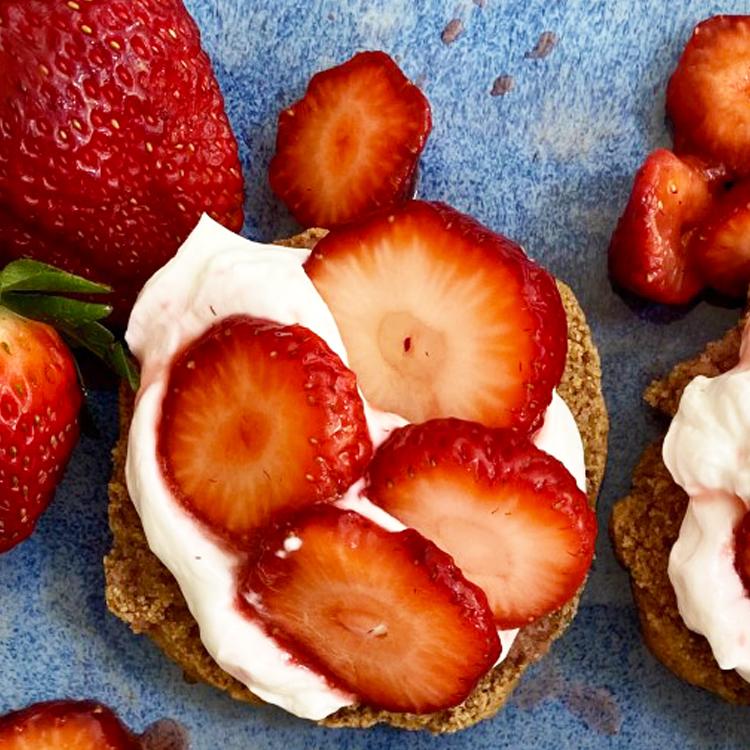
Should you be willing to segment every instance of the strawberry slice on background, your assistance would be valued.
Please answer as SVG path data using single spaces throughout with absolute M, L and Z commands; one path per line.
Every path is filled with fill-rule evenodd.
M 199 31 L 180 0 L 109 2 L 50 2 L 46 0 L 6 0 L 0 4 L 0 158 L 0 263 L 29 256 L 113 287 L 114 320 L 122 325 L 142 284 L 173 255 L 204 212 L 236 232 L 243 224 L 243 178 L 234 137 L 225 114 L 223 100 L 207 55 L 201 49 Z
M 143 746 L 136 736 L 127 728 L 112 710 L 97 702 L 86 700 L 57 700 L 34 704 L 0 717 L 0 746 L 5 750 L 143 750 Z
M 574 595 L 585 579 L 593 557 L 597 520 L 584 494 L 562 464 L 524 439 L 505 431 L 490 430 L 479 424 L 452 419 L 440 419 L 395 430 L 376 452 L 366 475 L 366 497 L 408 526 L 414 528 L 452 556 L 465 576 L 484 589 L 497 624 L 502 629 L 518 628 L 560 607 Z
M 750 177 L 732 186 L 720 199 L 708 218 L 700 227 L 694 237 L 691 251 L 698 269 L 708 285 L 718 292 L 734 297 L 746 297 L 750 281 Z
M 299 325 L 284 326 L 270 321 L 238 315 L 221 320 L 179 353 L 172 364 L 158 428 L 157 448 L 164 475 L 179 502 L 220 535 L 238 541 L 267 523 L 275 513 L 336 497 L 361 477 L 373 450 L 355 377 L 318 335 Z
M 652 301 L 677 304 L 688 303 L 704 289 L 706 283 L 691 255 L 690 244 L 698 226 L 707 219 L 713 209 L 716 197 L 723 187 L 724 171 L 710 169 L 693 157 L 680 158 L 667 149 L 660 149 L 649 154 L 635 176 L 628 202 L 612 236 L 608 251 L 610 277 L 616 285 Z
M 68 345 L 85 346 L 136 387 L 137 373 L 120 343 L 99 321 L 110 312 L 111 307 L 60 296 L 64 294 L 102 294 L 111 290 L 31 260 L 23 259 L 10 264 L 0 271 L 0 554 L 7 551 L 31 535 L 42 512 L 48 507 L 61 480 L 79 436 L 79 413 L 83 398 L 76 365 Z
M 314 668 L 338 686 L 353 693 L 365 704 L 391 711 L 421 713 L 436 711 L 461 703 L 499 656 L 500 643 L 484 593 L 464 578 L 449 556 L 412 529 L 391 533 L 361 515 L 328 504 L 307 507 L 265 537 L 258 561 L 247 567 L 239 588 L 243 599 L 272 636 L 300 662 Z
M 697 154 L 710 164 L 725 165 L 735 176 L 750 175 L 750 15 L 718 15 L 704 20 L 696 26 L 683 51 L 677 66 L 667 86 L 666 110 L 674 129 L 675 150 L 679 154 Z
M 431 129 L 430 104 L 421 92 L 401 71 L 393 60 L 383 51 L 360 52 L 343 64 L 321 72 L 312 77 L 304 97 L 280 113 L 275 154 L 271 161 L 269 177 L 272 190 L 283 200 L 295 218 L 305 227 L 331 227 L 348 221 L 378 208 L 391 205 L 406 197 L 413 189 L 418 160 Z
M 525 256 L 521 247 L 444 204 L 410 201 L 330 231 L 314 248 L 304 267 L 334 316 L 364 396 L 378 409 L 394 412 L 414 423 L 437 417 L 454 416 L 485 423 L 490 426 L 529 430 L 537 423 L 549 403 L 564 368 L 567 346 L 567 321 L 554 278 Z

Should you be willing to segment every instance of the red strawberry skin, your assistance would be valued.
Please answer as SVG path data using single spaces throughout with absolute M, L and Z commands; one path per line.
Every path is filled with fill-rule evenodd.
M 507 431 L 489 430 L 480 424 L 452 419 L 441 419 L 398 429 L 378 448 L 366 476 L 366 495 L 392 515 L 429 538 L 454 558 L 466 577 L 484 589 L 499 628 L 518 628 L 560 607 L 574 595 L 584 581 L 592 561 L 596 536 L 596 517 L 585 496 L 563 465 L 527 440 Z
M 721 293 L 734 297 L 745 297 L 750 283 L 750 178 L 746 178 L 733 186 L 719 200 L 708 218 L 696 232 L 691 249 L 695 262 L 708 286 Z
M 299 661 L 327 677 L 331 683 L 354 694 L 370 706 L 398 712 L 428 713 L 459 704 L 498 659 L 500 644 L 483 591 L 466 581 L 449 556 L 412 529 L 392 534 L 359 514 L 329 505 L 309 506 L 264 536 L 262 553 L 246 570 L 240 589 L 251 616 L 259 618 L 270 634 Z M 292 552 L 284 541 L 297 540 Z
M 285 326 L 269 321 L 237 315 L 223 319 L 186 348 L 173 362 L 159 424 L 157 448 L 165 477 L 177 498 L 186 508 L 221 535 L 238 542 L 267 524 L 276 514 L 319 501 L 334 499 L 361 477 L 373 451 L 355 376 L 315 333 L 299 325 Z
M 695 154 L 710 164 L 723 165 L 735 176 L 750 175 L 750 101 L 748 97 L 748 58 L 750 54 L 750 15 L 718 15 L 704 20 L 695 27 L 667 87 L 666 109 L 674 128 L 675 151 L 679 154 Z
M 681 159 L 666 148 L 650 153 L 636 174 L 626 208 L 615 229 L 608 250 L 610 277 L 616 285 L 652 301 L 673 304 L 688 303 L 706 287 L 703 278 L 691 255 L 690 244 L 698 226 L 709 217 L 723 182 L 723 170 L 710 170 L 692 156 Z
M 204 211 L 234 231 L 243 224 L 243 180 L 235 140 L 224 112 L 223 100 L 206 54 L 201 49 L 199 31 L 180 0 L 89 0 L 77 3 L 51 2 L 44 0 L 9 0 L 0 4 L 0 190 L 0 263 L 26 255 L 114 287 L 115 320 L 124 322 L 137 292 L 151 274 L 171 257 Z
M 421 92 L 401 71 L 393 60 L 383 51 L 360 52 L 343 64 L 316 74 L 310 81 L 304 97 L 280 113 L 275 154 L 271 162 L 269 176 L 272 189 L 284 201 L 295 218 L 305 227 L 329 227 L 344 223 L 379 208 L 395 204 L 412 192 L 418 160 L 431 129 L 431 111 L 428 101 Z
M 138 740 L 109 708 L 93 701 L 83 700 L 60 700 L 34 704 L 0 717 L 0 746 L 5 750 L 142 750 L 142 745 Z
M 365 397 L 377 408 L 398 413 L 413 422 L 452 416 L 525 432 L 537 425 L 564 370 L 567 347 L 567 320 L 553 276 L 529 259 L 520 246 L 446 205 L 414 200 L 331 230 L 315 247 L 304 267 L 334 316 Z
M 31 534 L 39 517 L 52 500 L 79 436 L 78 418 L 82 396 L 72 355 L 55 331 L 47 325 L 23 319 L 6 311 L 0 311 L 0 553 L 9 550 Z
M 734 532 L 735 540 L 735 568 L 743 583 L 747 592 L 750 596 L 750 512 L 745 514 Z

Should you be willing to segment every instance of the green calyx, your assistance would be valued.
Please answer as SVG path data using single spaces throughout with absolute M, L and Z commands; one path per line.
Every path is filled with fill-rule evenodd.
M 138 389 L 139 377 L 138 367 L 122 342 L 116 339 L 113 333 L 100 322 L 111 313 L 111 306 L 60 295 L 73 294 L 81 295 L 104 294 L 112 291 L 110 287 L 87 280 L 44 263 L 29 259 L 20 259 L 11 262 L 0 271 L 0 304 L 20 315 L 52 325 L 73 347 L 84 347 L 98 357 L 118 375 L 127 381 L 134 391 Z

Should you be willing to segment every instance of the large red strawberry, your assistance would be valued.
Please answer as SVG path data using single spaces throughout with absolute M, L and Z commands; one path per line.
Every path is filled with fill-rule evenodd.
M 428 101 L 416 86 L 407 79 L 392 59 L 384 52 L 361 52 L 343 64 L 316 74 L 310 81 L 305 96 L 280 114 L 275 154 L 270 165 L 270 184 L 299 222 L 308 227 L 328 227 L 343 223 L 378 208 L 392 205 L 412 191 L 418 159 L 431 129 L 431 115 Z
M 562 464 L 526 440 L 506 431 L 492 431 L 479 424 L 452 419 L 441 419 L 397 429 L 377 451 L 368 470 L 366 496 L 408 526 L 414 528 L 451 555 L 466 577 L 485 590 L 497 624 L 503 628 L 520 627 L 564 605 L 583 583 L 593 556 L 597 522 L 584 494 Z
M 170 258 L 204 212 L 236 231 L 242 226 L 243 181 L 235 140 L 224 112 L 223 100 L 207 56 L 201 49 L 199 31 L 180 0 L 87 0 L 80 2 L 40 0 L 6 0 L 0 4 L 0 244 L 0 262 L 26 255 L 114 287 L 115 318 L 123 323 L 136 294 L 146 279 Z
M 259 559 L 247 568 L 240 588 L 253 613 L 263 622 L 268 630 L 296 659 L 328 677 L 332 683 L 351 692 L 368 705 L 399 712 L 432 712 L 460 703 L 499 656 L 499 641 L 484 593 L 463 577 L 449 556 L 412 529 L 399 533 L 389 532 L 360 515 L 328 504 L 308 507 L 265 537 Z
M 94 701 L 82 700 L 59 700 L 34 704 L 0 717 L 0 747 L 4 750 L 142 750 L 142 745 L 138 739 L 108 707 Z
M 706 284 L 690 252 L 691 240 L 697 228 L 712 212 L 716 194 L 722 189 L 723 170 L 709 170 L 702 162 L 690 157 L 682 159 L 666 149 L 660 149 L 649 154 L 635 176 L 628 202 L 613 234 L 609 247 L 609 272 L 615 284 L 652 301 L 667 303 L 686 303 L 699 294 Z
M 355 376 L 317 335 L 300 325 L 286 326 L 246 316 L 231 316 L 217 323 L 179 354 L 172 365 L 158 430 L 158 450 L 166 477 L 179 501 L 221 535 L 238 540 L 268 523 L 274 513 L 337 497 L 361 476 L 373 451 Z
M 720 292 L 731 296 L 744 298 L 747 294 L 750 283 L 750 178 L 745 178 L 730 189 L 716 204 L 710 215 L 699 228 L 695 235 L 691 250 L 695 262 L 707 285 Z
M 52 500 L 79 435 L 78 417 L 82 399 L 77 370 L 70 350 L 57 333 L 55 327 L 73 344 L 86 346 L 109 364 L 135 387 L 137 376 L 124 353 L 122 346 L 98 321 L 110 311 L 107 306 L 61 297 L 59 293 L 93 294 L 109 290 L 30 260 L 19 260 L 8 265 L 0 273 L 0 553 L 9 550 L 31 534 L 39 517 Z
M 306 270 L 334 316 L 365 397 L 377 408 L 397 413 L 415 423 L 436 417 L 456 416 L 494 426 L 528 430 L 536 423 L 549 403 L 564 367 L 567 347 L 567 321 L 553 277 L 527 258 L 518 245 L 443 204 L 411 201 L 332 230 L 315 247 L 306 264 Z
M 750 175 L 750 100 L 748 96 L 748 78 L 750 74 L 750 16 L 719 15 L 707 19 L 698 24 L 684 49 L 676 69 L 668 84 L 666 106 L 674 127 L 675 150 L 679 153 L 697 154 L 709 163 L 723 165 L 737 175 Z

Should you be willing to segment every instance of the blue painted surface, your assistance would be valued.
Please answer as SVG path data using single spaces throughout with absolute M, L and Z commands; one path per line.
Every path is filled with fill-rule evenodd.
M 422 198 L 444 200 L 513 238 L 575 289 L 588 315 L 603 358 L 605 392 L 612 418 L 610 461 L 600 503 L 598 554 L 578 619 L 543 663 L 530 671 L 508 707 L 497 718 L 454 736 L 438 738 L 380 728 L 366 731 L 326 731 L 272 709 L 249 708 L 209 688 L 185 684 L 177 667 L 105 611 L 101 559 L 107 550 L 106 487 L 116 426 L 114 393 L 98 392 L 92 398 L 99 438 L 83 438 L 57 499 L 30 540 L 0 558 L 0 712 L 35 701 L 64 695 L 95 697 L 113 706 L 138 731 L 163 715 L 185 723 L 197 748 L 388 748 L 535 748 L 706 750 L 748 746 L 750 713 L 681 683 L 654 660 L 641 641 L 626 576 L 615 562 L 605 528 L 614 501 L 626 492 L 637 456 L 660 428 L 639 397 L 648 381 L 723 332 L 739 312 L 703 303 L 678 315 L 654 306 L 634 310 L 612 291 L 606 278 L 606 247 L 638 164 L 649 150 L 670 143 L 664 120 L 664 88 L 681 48 L 697 20 L 715 13 L 748 11 L 746 2 L 635 0 L 446 0 L 442 2 L 283 0 L 185 0 L 203 32 L 240 146 L 247 179 L 247 236 L 264 239 L 291 233 L 296 227 L 268 189 L 266 173 L 274 142 L 276 112 L 302 94 L 310 75 L 363 49 L 384 49 L 398 59 L 407 74 L 418 81 L 432 104 L 434 128 L 422 160 L 419 191 Z M 556 33 L 557 45 L 541 60 L 526 56 L 544 30 Z M 440 35 L 452 18 L 460 18 L 464 32 L 450 45 Z M 505 96 L 490 96 L 499 75 L 513 76 L 513 89 Z

